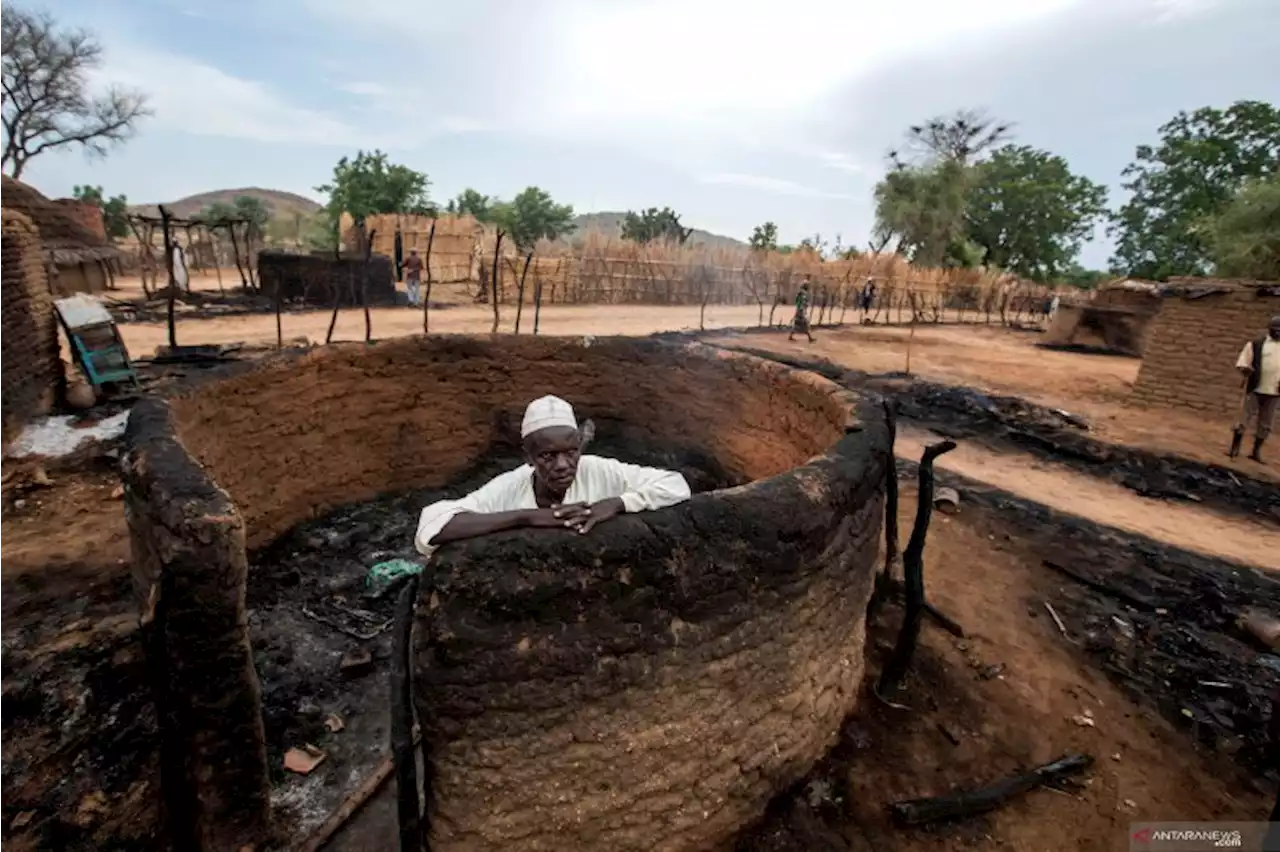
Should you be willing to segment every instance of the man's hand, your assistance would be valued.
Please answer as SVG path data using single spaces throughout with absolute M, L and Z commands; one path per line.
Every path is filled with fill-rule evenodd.
M 590 507 L 583 502 L 573 504 L 556 504 L 548 508 L 541 508 L 527 511 L 524 526 L 539 528 L 563 528 L 576 530 L 581 521 L 590 514 Z
M 584 512 L 574 517 L 574 522 L 572 528 L 581 534 L 587 534 L 598 524 L 608 520 L 624 512 L 624 506 L 620 498 L 610 498 L 598 502 L 586 508 Z

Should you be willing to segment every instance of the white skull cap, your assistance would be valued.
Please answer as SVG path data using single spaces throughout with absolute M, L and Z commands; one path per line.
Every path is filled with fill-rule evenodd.
M 577 428 L 577 422 L 572 406 L 566 401 L 556 396 L 548 395 L 535 400 L 527 406 L 523 419 L 521 437 L 524 438 L 537 431 L 553 427 Z

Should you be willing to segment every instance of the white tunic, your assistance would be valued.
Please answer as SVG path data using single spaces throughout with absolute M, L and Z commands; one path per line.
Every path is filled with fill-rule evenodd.
M 665 508 L 687 500 L 692 492 L 681 473 L 631 464 L 599 456 L 585 455 L 580 458 L 575 478 L 562 501 L 566 504 L 581 503 L 589 504 L 615 497 L 620 498 L 627 513 Z M 428 558 L 438 546 L 431 542 L 455 515 L 466 512 L 485 514 L 537 508 L 533 485 L 533 468 L 527 464 L 495 478 L 459 500 L 440 500 L 422 510 L 415 538 L 415 547 Z
M 1264 342 L 1262 349 L 1261 368 L 1255 393 L 1274 396 L 1280 395 L 1280 342 L 1268 337 Z M 1243 369 L 1251 367 L 1253 360 L 1253 341 L 1246 344 L 1238 357 L 1237 366 Z

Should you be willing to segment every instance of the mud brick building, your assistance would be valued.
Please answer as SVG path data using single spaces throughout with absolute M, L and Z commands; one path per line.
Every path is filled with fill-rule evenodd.
M 1162 305 L 1147 329 L 1143 360 L 1132 394 L 1133 401 L 1147 406 L 1188 408 L 1223 420 L 1234 415 L 1241 403 L 1242 381 L 1234 366 L 1243 345 L 1264 333 L 1270 317 L 1280 313 L 1280 282 L 1248 282 L 1212 279 L 1172 279 L 1162 290 Z
M 53 407 L 63 382 L 63 371 L 60 356 L 57 324 L 46 272 L 46 256 L 36 227 L 28 217 L 7 207 L 0 212 L 0 230 L 2 234 L 2 284 L 3 326 L 0 340 L 2 366 L 3 441 L 7 444 L 32 417 L 48 413 Z
M 106 289 L 111 284 L 113 264 L 117 264 L 122 253 L 106 239 L 100 213 L 96 209 L 72 200 L 51 201 L 33 188 L 7 176 L 2 177 L 3 208 L 24 214 L 37 228 L 48 264 L 49 282 L 55 296 L 65 296 L 80 292 L 93 293 Z

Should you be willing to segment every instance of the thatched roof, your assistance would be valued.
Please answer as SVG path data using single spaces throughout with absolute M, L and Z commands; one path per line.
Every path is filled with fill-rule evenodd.
M 81 263 L 113 259 L 121 254 L 120 250 L 105 241 L 35 189 L 4 174 L 0 186 L 0 206 L 21 212 L 31 219 L 39 231 L 42 243 L 56 266 L 69 266 Z

